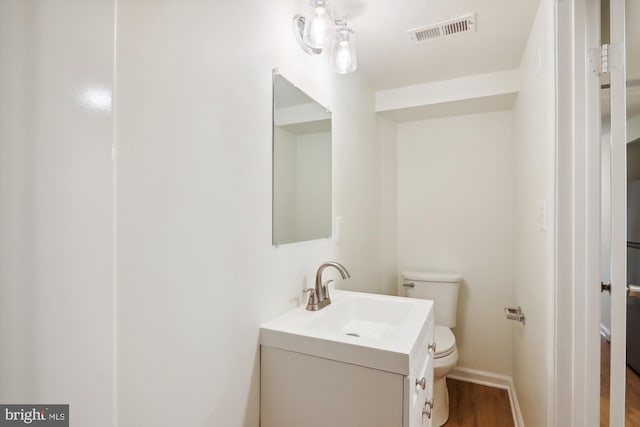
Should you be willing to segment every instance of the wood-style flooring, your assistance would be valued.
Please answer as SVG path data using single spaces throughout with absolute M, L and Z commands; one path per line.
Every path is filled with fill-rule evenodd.
M 600 404 L 600 427 L 609 427 L 610 377 L 610 344 L 603 336 L 601 339 L 601 372 L 600 391 L 601 395 Z M 626 427 L 636 427 L 640 426 L 640 376 L 627 366 L 626 373 Z
M 507 390 L 484 386 L 476 384 L 449 379 L 447 380 L 450 402 L 450 417 L 444 427 L 514 427 L 513 418 Z
M 450 399 L 450 417 L 444 427 L 514 427 L 508 394 L 505 390 L 449 379 L 447 379 Z M 640 427 L 640 376 L 627 367 L 626 384 L 626 427 Z M 609 411 L 610 359 L 610 343 L 602 337 L 601 344 L 601 380 L 600 427 L 608 427 Z

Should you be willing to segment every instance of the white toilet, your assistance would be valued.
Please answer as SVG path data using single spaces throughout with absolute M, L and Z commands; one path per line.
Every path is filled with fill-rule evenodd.
M 456 321 L 459 286 L 462 279 L 461 274 L 449 273 L 421 272 L 403 272 L 403 287 L 408 297 L 434 300 L 434 317 L 435 327 L 434 334 L 436 349 L 434 356 L 434 381 L 432 419 L 433 426 L 438 427 L 446 423 L 449 417 L 449 397 L 446 382 L 446 376 L 455 366 L 458 360 L 458 353 L 455 337 L 450 328 L 455 327 Z

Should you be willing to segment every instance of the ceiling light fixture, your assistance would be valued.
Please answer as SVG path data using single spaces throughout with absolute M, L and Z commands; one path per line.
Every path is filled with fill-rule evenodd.
M 311 10 L 308 17 L 305 19 L 305 23 L 303 40 L 309 47 L 322 49 L 329 43 L 330 30 L 333 24 L 330 12 L 327 8 L 329 3 L 324 0 L 310 0 Z
M 357 60 L 355 44 L 355 35 L 353 31 L 347 27 L 346 17 L 341 20 L 335 22 L 340 25 L 336 30 L 335 38 L 332 49 L 330 60 L 331 67 L 334 72 L 341 74 L 347 74 L 357 70 Z
M 321 54 L 332 43 L 330 61 L 331 69 L 335 72 L 341 74 L 347 74 L 357 70 L 357 62 L 354 31 L 347 27 L 347 19 L 334 20 L 329 7 L 330 3 L 326 0 L 309 0 L 311 8 L 309 16 L 295 15 L 293 19 L 293 29 L 296 39 L 306 54 L 315 55 Z

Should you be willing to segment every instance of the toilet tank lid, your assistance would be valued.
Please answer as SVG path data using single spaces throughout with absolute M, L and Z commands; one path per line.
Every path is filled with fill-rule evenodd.
M 462 277 L 459 273 L 450 273 L 428 272 L 411 271 L 402 273 L 403 278 L 408 280 L 412 280 L 428 282 L 457 282 L 461 281 Z

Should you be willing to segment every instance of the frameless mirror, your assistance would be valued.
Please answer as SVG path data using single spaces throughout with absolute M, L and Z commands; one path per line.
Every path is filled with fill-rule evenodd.
M 322 106 L 274 70 L 273 75 L 273 194 L 272 244 L 276 245 L 330 237 L 332 220 L 332 188 L 331 112 Z

